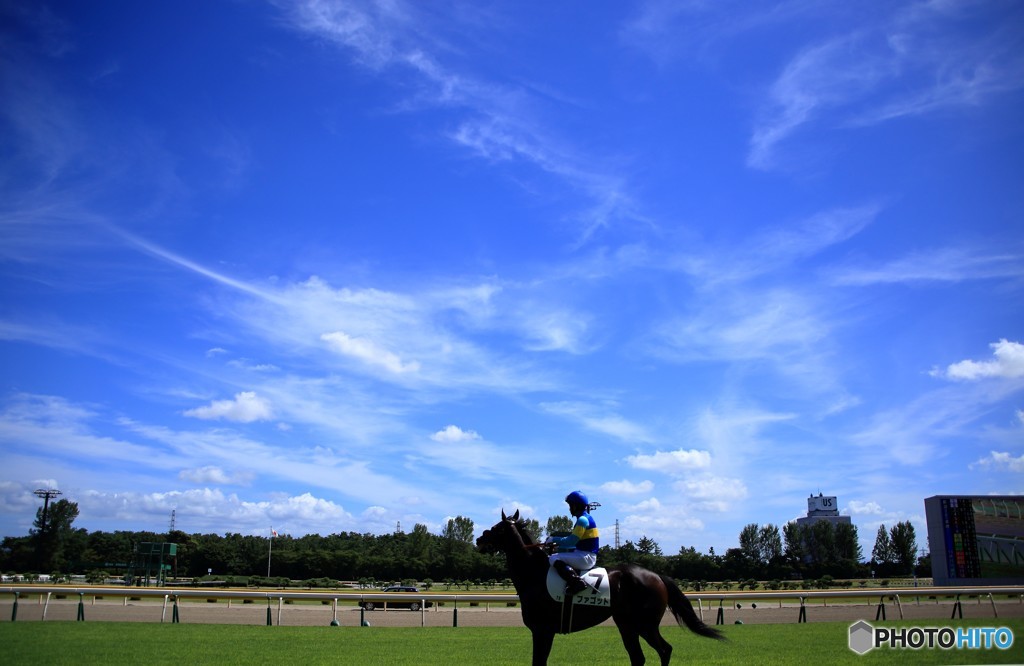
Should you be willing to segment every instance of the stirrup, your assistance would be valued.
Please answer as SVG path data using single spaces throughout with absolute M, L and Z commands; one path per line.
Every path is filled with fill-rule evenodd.
M 570 582 L 567 586 L 567 590 L 572 596 L 588 590 L 593 591 L 593 587 L 581 578 Z

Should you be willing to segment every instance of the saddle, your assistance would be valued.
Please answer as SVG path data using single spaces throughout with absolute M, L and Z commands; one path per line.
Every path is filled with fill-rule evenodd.
M 562 603 L 568 600 L 574 605 L 601 606 L 610 606 L 611 602 L 607 571 L 604 567 L 595 567 L 588 570 L 579 572 L 580 577 L 587 583 L 588 587 L 582 591 L 567 598 L 566 593 L 567 583 L 553 566 L 549 566 L 546 582 L 548 593 L 555 602 Z

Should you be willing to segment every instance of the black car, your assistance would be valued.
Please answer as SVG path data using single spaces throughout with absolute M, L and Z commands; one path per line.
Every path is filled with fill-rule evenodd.
M 430 601 L 421 601 L 422 597 L 412 600 L 407 601 L 389 600 L 379 600 L 365 599 L 359 602 L 359 606 L 364 609 L 370 611 L 374 610 L 379 606 L 390 608 L 407 608 L 413 611 L 417 611 L 422 608 L 430 608 L 434 604 Z M 391 586 L 382 590 L 382 593 L 411 593 L 420 594 L 419 588 L 408 586 Z

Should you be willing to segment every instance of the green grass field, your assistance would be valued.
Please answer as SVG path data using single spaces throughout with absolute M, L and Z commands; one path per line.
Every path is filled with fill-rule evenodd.
M 126 623 L 0 622 L 0 641 L 4 663 L 13 665 L 62 664 L 145 664 L 149 666 L 204 663 L 231 664 L 447 664 L 529 664 L 531 639 L 526 628 L 445 628 L 289 627 Z M 724 643 L 698 637 L 682 629 L 665 628 L 662 632 L 674 647 L 673 663 L 727 664 L 870 664 L 895 662 L 915 664 L 987 664 L 1024 662 L 1024 620 L 995 620 L 995 626 L 1010 627 L 1016 642 L 1010 650 L 971 651 L 913 650 L 890 651 L 874 650 L 860 657 L 847 648 L 848 624 L 824 623 L 773 625 L 726 625 L 723 629 L 730 641 Z M 599 628 L 557 639 L 549 662 L 554 663 L 624 664 L 629 663 L 615 628 Z M 986 621 L 958 621 L 955 626 L 990 626 Z M 649 664 L 658 663 L 655 653 L 645 646 Z M 885 626 L 915 626 L 908 622 L 893 622 Z

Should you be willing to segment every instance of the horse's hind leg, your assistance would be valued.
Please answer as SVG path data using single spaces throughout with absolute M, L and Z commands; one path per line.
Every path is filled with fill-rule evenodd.
M 651 645 L 656 651 L 660 657 L 662 666 L 666 666 L 669 664 L 673 648 L 661 635 L 657 623 L 651 627 L 641 632 L 641 635 L 647 643 Z
M 630 662 L 631 666 L 639 666 L 645 663 L 645 658 L 642 647 L 640 643 L 640 636 L 633 628 L 620 624 L 618 628 L 625 648 L 630 658 Z

